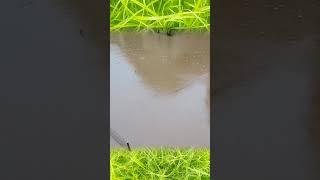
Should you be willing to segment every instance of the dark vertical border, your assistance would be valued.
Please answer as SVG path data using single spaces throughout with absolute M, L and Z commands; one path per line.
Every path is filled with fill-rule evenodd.
M 211 160 L 216 159 L 217 167 L 215 178 L 220 180 L 235 179 L 319 179 L 319 151 L 316 147 L 319 141 L 319 133 L 316 134 L 319 122 L 319 100 L 313 92 L 318 92 L 319 64 L 314 64 L 319 58 L 319 23 L 317 23 L 319 7 L 314 2 L 290 1 L 277 2 L 263 1 L 262 2 L 249 0 L 234 2 L 222 0 L 212 4 L 211 27 L 215 28 L 211 33 L 211 53 L 214 52 L 214 67 L 211 71 L 211 92 L 214 97 L 214 107 L 211 107 L 211 119 L 215 123 L 211 127 L 211 153 Z
M 107 92 L 106 101 L 106 107 L 105 105 L 106 113 L 106 134 L 105 142 L 106 140 L 105 149 L 105 161 L 106 175 L 106 179 L 110 179 L 110 137 L 109 139 L 110 133 L 110 42 L 109 44 L 110 38 L 110 4 L 109 0 L 104 0 L 105 17 L 104 21 L 105 25 L 105 34 L 106 40 L 105 38 L 106 48 L 106 64 L 107 86 L 106 90 L 107 88 L 106 94 Z
M 211 179 L 215 177 L 216 173 L 216 157 L 215 150 L 214 131 L 214 104 L 213 94 L 214 90 L 213 88 L 214 82 L 214 76 L 215 78 L 214 71 L 214 40 L 216 25 L 215 21 L 216 19 L 216 1 L 212 0 L 210 2 L 210 170 L 211 168 L 210 175 Z

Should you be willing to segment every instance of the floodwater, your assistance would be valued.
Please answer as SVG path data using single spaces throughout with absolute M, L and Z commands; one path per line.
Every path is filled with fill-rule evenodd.
M 320 180 L 320 137 L 319 114 L 320 110 L 319 95 L 320 91 L 319 86 L 319 39 L 320 29 L 318 21 L 319 17 L 319 3 L 315 1 L 311 2 L 285 1 L 272 2 L 247 0 L 238 2 L 230 1 L 224 1 L 217 8 L 221 14 L 217 13 L 217 30 L 214 37 L 215 48 L 214 81 L 214 141 L 216 149 L 217 164 L 216 179 L 232 180 L 237 179 L 281 180 L 285 179 L 296 180 Z
M 104 29 L 104 12 L 103 1 L 65 0 L 0 0 L 0 7 L 0 45 L 1 49 L 0 58 L 0 116 L 1 168 L 0 179 L 12 180 L 19 179 L 44 179 L 48 180 L 61 179 L 75 179 L 79 180 L 96 179 L 105 179 L 106 175 L 104 166 L 106 123 L 105 106 L 107 93 L 106 47 Z
M 209 99 L 210 93 L 209 89 L 210 63 L 210 41 L 208 33 L 181 33 L 170 37 L 162 34 L 144 33 L 111 33 L 110 49 L 110 127 L 119 135 L 128 141 L 132 147 L 149 146 L 195 146 L 208 147 L 210 143 L 210 118 Z M 114 138 L 110 137 L 112 146 L 118 146 Z

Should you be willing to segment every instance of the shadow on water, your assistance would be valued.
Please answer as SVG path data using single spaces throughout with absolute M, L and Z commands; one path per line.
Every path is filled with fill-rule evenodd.
M 139 146 L 143 145 L 152 146 L 209 146 L 209 110 L 207 101 L 209 89 L 209 34 L 192 34 L 184 33 L 169 37 L 161 34 L 143 33 L 121 33 L 121 34 L 111 34 L 111 110 L 111 127 L 113 128 L 130 141 L 133 146 Z
M 221 1 L 220 13 L 221 19 L 217 20 L 217 30 L 215 38 L 215 56 L 214 113 L 215 127 L 214 132 L 217 156 L 217 179 L 231 180 L 236 179 L 308 179 L 313 180 L 320 179 L 319 167 L 319 118 L 318 114 L 319 108 L 318 100 L 319 88 L 319 63 L 315 63 L 319 60 L 319 28 L 317 21 L 319 16 L 317 12 L 320 6 L 313 3 L 284 1 L 280 2 L 255 1 L 248 0 L 236 2 Z
M 154 90 L 160 93 L 168 93 L 177 91 L 187 85 L 189 81 L 202 76 L 208 75 L 209 69 L 209 38 L 208 34 L 178 34 L 172 38 L 161 34 L 145 33 L 124 33 L 122 34 L 113 34 L 111 37 L 111 43 L 117 44 L 128 57 L 129 63 L 134 67 L 135 71 L 143 80 L 146 84 Z
M 28 0 L 5 0 L 0 2 L 0 19 L 1 23 L 0 36 L 1 58 L 0 67 L 0 118 L 1 164 L 5 165 L 0 174 L 0 179 L 87 179 L 105 179 L 104 158 L 105 151 L 104 146 L 106 129 L 105 124 L 106 82 L 106 49 L 103 20 L 104 12 L 103 1 L 88 1 Z M 79 32 L 82 27 L 84 36 Z

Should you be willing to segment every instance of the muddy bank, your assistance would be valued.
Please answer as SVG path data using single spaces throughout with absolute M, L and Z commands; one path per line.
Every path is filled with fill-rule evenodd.
M 130 142 L 133 147 L 142 146 L 209 146 L 209 134 L 210 130 L 209 123 L 209 105 L 208 101 L 209 95 L 209 34 L 178 34 L 169 37 L 165 35 L 148 33 L 122 33 L 120 34 L 111 34 L 111 49 L 110 61 L 111 65 L 110 96 L 111 127 Z

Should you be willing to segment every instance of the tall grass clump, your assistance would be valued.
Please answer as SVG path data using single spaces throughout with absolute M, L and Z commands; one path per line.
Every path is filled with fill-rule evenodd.
M 124 149 L 111 149 L 110 157 L 111 175 L 111 180 L 123 180 L 127 179 L 134 180 L 143 180 L 166 179 L 174 180 L 193 179 L 197 179 L 210 180 L 210 149 L 186 149 L 162 148 L 156 149 L 142 148 L 140 149 L 135 149 L 131 151 Z
M 201 31 L 210 31 L 210 0 L 110 0 L 110 29 L 112 32 L 117 31 L 125 31 L 129 30 L 138 31 L 144 30 L 159 31 L 163 31 L 165 32 L 173 30 L 178 31 L 182 30 Z

